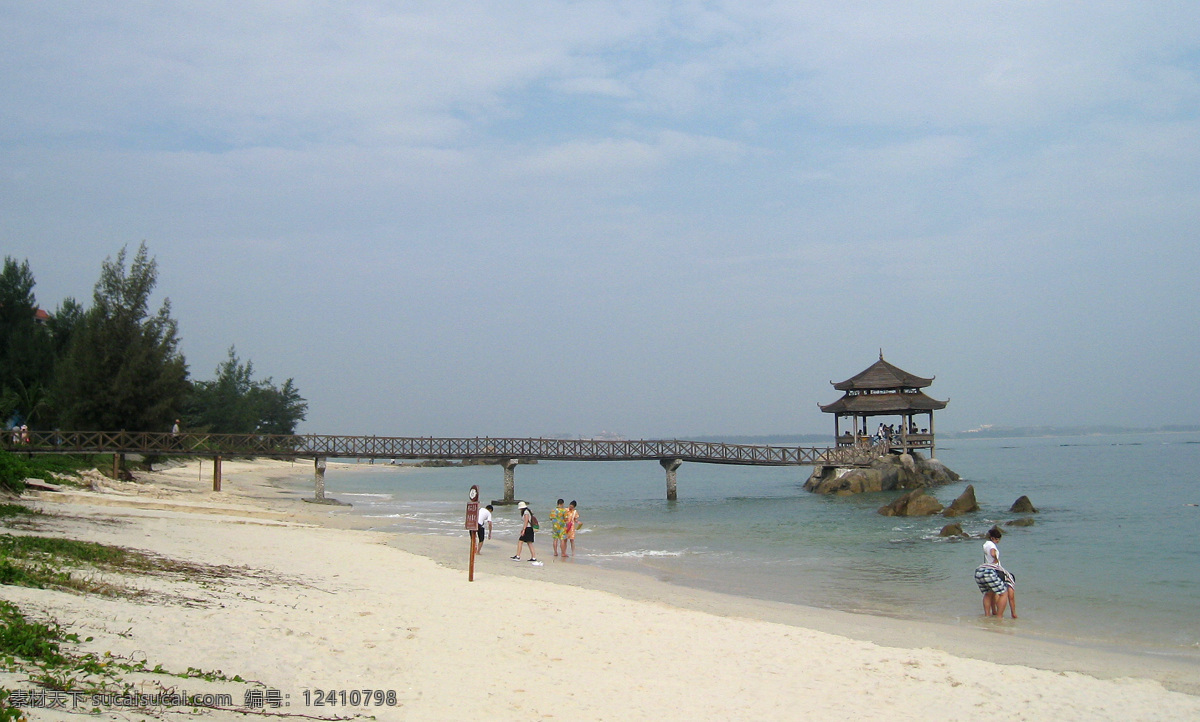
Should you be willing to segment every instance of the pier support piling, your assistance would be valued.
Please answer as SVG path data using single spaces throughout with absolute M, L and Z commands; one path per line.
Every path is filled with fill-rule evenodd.
M 659 462 L 666 472 L 666 485 L 667 489 L 666 498 L 670 501 L 675 501 L 677 497 L 677 492 L 676 488 L 677 480 L 676 472 L 679 467 L 683 463 L 681 459 L 660 459 Z
M 325 488 L 325 475 L 327 464 L 326 457 L 314 457 L 314 498 L 305 498 L 301 499 L 306 502 L 334 506 L 351 506 L 351 504 L 340 501 L 334 498 L 326 497 Z
M 503 460 L 502 464 L 504 471 L 504 497 L 500 500 L 493 500 L 493 504 L 500 505 L 511 505 L 516 503 L 515 496 L 515 469 L 519 462 L 518 459 Z
M 314 478 L 315 482 L 314 499 L 319 502 L 325 502 L 325 483 L 326 461 L 325 457 L 316 457 L 314 460 Z

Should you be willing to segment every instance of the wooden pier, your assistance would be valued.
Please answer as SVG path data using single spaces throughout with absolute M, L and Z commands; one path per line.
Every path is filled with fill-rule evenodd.
M 202 456 L 214 459 L 214 490 L 220 490 L 220 460 L 232 457 L 314 458 L 318 502 L 324 498 L 323 483 L 326 458 L 398 460 L 430 459 L 491 461 L 505 468 L 505 503 L 515 499 L 513 472 L 520 460 L 603 461 L 658 461 L 667 472 L 667 499 L 675 499 L 675 471 L 682 462 L 767 466 L 866 466 L 890 450 L 885 446 L 802 447 L 735 444 L 681 440 L 617 440 L 484 437 L 401 437 L 322 435 L 279 435 L 101 431 L 28 431 L 26 438 L 6 438 L 8 450 L 19 453 L 113 454 L 115 467 L 123 455 Z

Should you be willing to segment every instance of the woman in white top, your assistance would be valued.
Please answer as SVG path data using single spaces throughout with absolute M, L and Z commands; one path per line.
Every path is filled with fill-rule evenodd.
M 976 580 L 984 594 L 984 615 L 1002 617 L 1006 606 L 1010 609 L 1012 619 L 1017 618 L 1015 607 L 1015 578 L 1001 565 L 997 543 L 1003 534 L 999 528 L 994 527 L 987 532 L 987 540 L 984 545 L 984 564 L 976 570 Z

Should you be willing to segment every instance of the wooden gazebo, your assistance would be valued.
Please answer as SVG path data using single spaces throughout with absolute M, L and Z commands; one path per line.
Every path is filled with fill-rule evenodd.
M 879 360 L 860 373 L 840 383 L 831 383 L 834 388 L 845 393 L 841 398 L 828 405 L 817 404 L 823 412 L 834 414 L 836 443 L 838 447 L 872 443 L 873 432 L 868 427 L 868 419 L 883 416 L 900 417 L 899 429 L 886 440 L 895 450 L 910 451 L 916 449 L 927 449 L 932 457 L 935 451 L 933 411 L 945 408 L 949 401 L 939 401 L 928 396 L 921 390 L 931 385 L 934 379 L 916 376 L 888 363 L 880 352 Z M 914 417 L 928 414 L 928 426 L 919 427 Z M 841 422 L 843 418 L 852 419 L 852 428 L 843 432 Z

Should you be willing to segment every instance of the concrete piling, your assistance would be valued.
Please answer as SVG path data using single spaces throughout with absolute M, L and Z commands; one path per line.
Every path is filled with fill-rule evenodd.
M 677 489 L 676 491 L 677 479 L 676 472 L 683 462 L 681 459 L 660 459 L 659 462 L 666 472 L 666 483 L 667 491 L 666 498 L 670 501 L 675 501 L 677 497 Z

